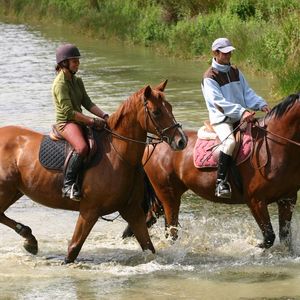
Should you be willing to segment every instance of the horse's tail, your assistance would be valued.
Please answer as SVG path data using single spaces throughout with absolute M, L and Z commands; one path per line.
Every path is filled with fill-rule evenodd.
M 156 194 L 152 185 L 146 173 L 143 168 L 144 184 L 144 194 L 142 206 L 145 214 L 146 215 L 146 219 L 147 227 L 149 228 L 154 224 L 155 224 L 157 220 L 160 216 L 164 214 L 163 206 L 162 205 Z M 129 225 L 128 225 L 124 231 L 122 235 L 122 238 L 130 237 L 133 236 L 133 233 Z
M 156 194 L 152 185 L 144 169 L 143 168 L 144 184 L 144 190 L 143 209 L 145 213 L 145 214 L 149 211 L 157 199 L 159 201 L 157 198 Z

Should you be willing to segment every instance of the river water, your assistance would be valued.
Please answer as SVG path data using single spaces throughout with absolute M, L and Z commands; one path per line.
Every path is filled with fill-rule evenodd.
M 24 197 L 7 210 L 8 216 L 31 227 L 39 243 L 39 253 L 35 256 L 29 254 L 22 248 L 23 240 L 13 231 L 0 224 L 0 299 L 198 299 L 300 299 L 300 260 L 299 211 L 297 207 L 293 221 L 293 255 L 285 252 L 276 241 L 275 246 L 265 252 L 254 246 L 261 240 L 261 234 L 246 206 L 229 206 L 207 202 L 187 191 L 181 209 L 179 238 L 175 243 L 164 238 L 163 219 L 149 231 L 158 254 L 143 253 L 134 238 L 122 241 L 121 234 L 126 224 L 120 217 L 113 222 L 99 220 L 84 245 L 76 263 L 62 266 L 68 242 L 72 235 L 78 213 L 50 209 L 37 204 Z M 54 120 L 54 114 L 50 90 L 54 74 L 55 49 L 61 42 L 72 42 L 78 45 L 82 53 L 80 74 L 83 78 L 88 92 L 95 102 L 108 112 L 114 112 L 118 105 L 131 94 L 147 84 L 154 85 L 165 79 L 170 79 L 165 93 L 173 106 L 175 117 L 187 128 L 197 129 L 207 117 L 199 86 L 202 73 L 208 66 L 207 62 L 182 60 L 159 56 L 149 49 L 127 46 L 117 42 L 96 40 L 76 33 L 67 27 L 52 28 L 0 23 L 0 88 L 0 126 L 13 124 L 26 126 L 46 134 Z M 266 82 L 265 78 L 247 75 L 248 80 L 257 92 L 274 104 L 269 97 L 271 82 Z M 278 228 L 276 206 L 271 206 L 272 222 L 277 233 Z M 106 217 L 115 218 L 117 213 Z

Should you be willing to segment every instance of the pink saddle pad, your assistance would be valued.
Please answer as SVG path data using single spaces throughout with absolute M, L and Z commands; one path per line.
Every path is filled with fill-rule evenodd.
M 219 154 L 221 146 L 219 139 L 207 140 L 198 138 L 195 144 L 193 156 L 195 168 L 214 168 L 218 166 Z M 248 126 L 246 130 L 242 136 L 242 142 L 238 151 L 236 158 L 236 166 L 247 160 L 251 153 L 252 149 L 252 145 L 251 126 Z

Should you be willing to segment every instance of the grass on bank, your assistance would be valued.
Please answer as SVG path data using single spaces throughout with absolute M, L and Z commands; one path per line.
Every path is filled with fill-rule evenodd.
M 158 47 L 168 54 L 188 58 L 200 57 L 209 61 L 211 56 L 210 49 L 212 41 L 217 37 L 225 36 L 231 39 L 237 50 L 235 54 L 235 60 L 238 64 L 250 67 L 253 71 L 260 71 L 272 74 L 275 79 L 275 91 L 282 96 L 300 91 L 300 0 L 230 0 L 226 1 L 202 0 L 0 0 L 0 5 L 3 14 L 15 16 L 26 21 L 33 16 L 42 20 L 59 20 L 72 24 L 76 27 L 102 37 L 116 37 L 120 39 L 150 47 Z

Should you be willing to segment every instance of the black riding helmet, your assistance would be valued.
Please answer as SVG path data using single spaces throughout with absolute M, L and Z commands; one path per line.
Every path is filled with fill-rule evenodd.
M 75 58 L 80 58 L 81 56 L 79 50 L 75 45 L 71 44 L 65 44 L 60 46 L 59 46 L 56 51 L 56 63 L 59 64 L 64 61 L 68 59 Z

